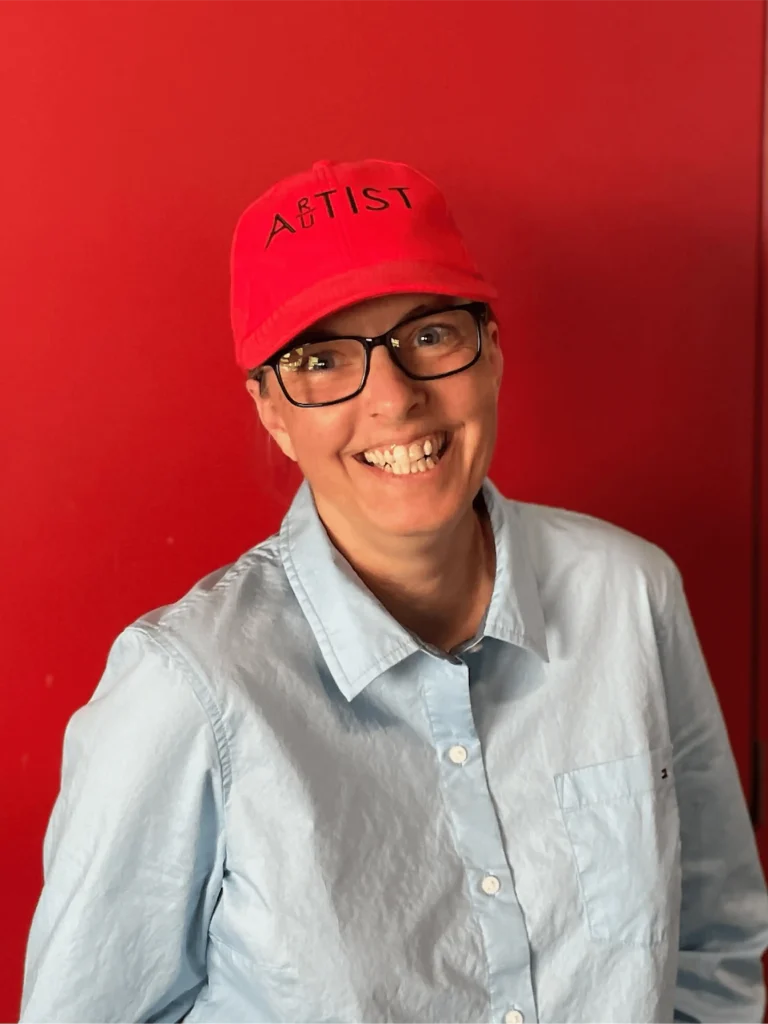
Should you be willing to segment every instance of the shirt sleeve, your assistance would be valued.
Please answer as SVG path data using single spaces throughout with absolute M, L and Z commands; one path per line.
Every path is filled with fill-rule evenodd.
M 749 813 L 716 691 L 713 686 L 688 605 L 680 572 L 675 567 L 670 586 L 669 611 L 659 640 L 674 752 L 674 776 L 681 823 L 682 898 L 679 954 L 674 1017 L 675 1021 L 713 1022 L 762 1022 L 765 1006 L 765 989 L 761 959 L 768 943 L 768 895 Z
M 43 848 L 44 884 L 29 933 L 20 1021 L 93 1022 L 179 1021 L 190 1008 L 205 981 L 208 925 L 221 888 L 224 854 L 223 804 L 225 776 L 220 735 L 205 703 L 205 694 L 178 652 L 139 627 L 131 626 L 114 641 L 103 676 L 90 702 L 72 716 L 65 731 L 60 790 L 49 821 Z

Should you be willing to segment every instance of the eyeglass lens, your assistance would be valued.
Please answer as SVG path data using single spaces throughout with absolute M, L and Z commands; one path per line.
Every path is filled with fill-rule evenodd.
M 361 385 L 365 369 L 365 346 L 356 339 L 339 338 L 328 341 L 318 341 L 298 346 L 280 357 L 279 368 L 282 382 L 291 399 L 302 404 L 315 404 L 337 401 L 355 394 Z M 456 372 L 471 364 L 476 357 L 478 345 L 478 331 L 475 319 L 468 310 L 451 310 L 436 314 L 428 314 L 399 328 L 392 339 L 392 353 L 396 362 L 409 373 L 417 377 L 428 378 Z

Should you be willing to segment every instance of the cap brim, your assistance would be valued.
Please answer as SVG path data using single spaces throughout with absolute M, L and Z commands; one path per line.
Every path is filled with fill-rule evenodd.
M 294 296 L 240 342 L 237 354 L 238 365 L 245 369 L 253 369 L 284 347 L 297 335 L 322 318 L 366 299 L 401 293 L 424 293 L 457 296 L 476 301 L 490 301 L 499 297 L 497 289 L 479 276 L 440 265 L 412 261 L 383 263 L 360 268 L 323 280 Z

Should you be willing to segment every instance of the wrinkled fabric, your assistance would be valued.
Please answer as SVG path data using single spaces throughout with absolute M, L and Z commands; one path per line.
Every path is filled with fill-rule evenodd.
M 612 524 L 575 512 L 505 499 L 489 479 L 482 486 L 496 544 L 497 569 L 492 599 L 477 635 L 448 654 L 422 642 L 391 618 L 328 539 L 305 482 L 277 534 L 198 582 L 181 600 L 140 617 L 116 638 L 92 700 L 72 716 L 65 733 L 61 786 L 44 842 L 45 883 L 30 931 L 25 970 L 22 1021 L 477 1022 L 762 1021 L 765 997 L 760 958 L 768 943 L 768 898 L 744 797 L 724 722 L 692 621 L 679 571 L 662 549 Z

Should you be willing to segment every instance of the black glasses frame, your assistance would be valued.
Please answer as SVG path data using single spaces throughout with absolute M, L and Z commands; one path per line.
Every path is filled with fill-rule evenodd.
M 395 364 L 408 378 L 416 380 L 433 380 L 451 376 L 465 371 L 477 362 L 482 352 L 482 327 L 489 322 L 489 308 L 486 302 L 475 301 L 459 305 L 450 305 L 420 312 L 404 319 L 382 335 L 371 337 L 343 335 L 313 339 L 310 330 L 307 345 L 316 341 L 330 341 L 347 339 L 360 341 L 365 351 L 365 362 L 361 383 L 354 393 L 339 399 L 326 402 L 310 403 L 300 403 L 291 398 L 282 379 L 280 371 L 280 360 L 285 354 L 298 346 L 296 339 L 285 346 L 249 374 L 250 379 L 259 379 L 266 368 L 272 368 L 286 398 L 293 405 L 302 408 L 315 408 L 329 406 L 350 400 L 360 394 L 364 388 L 369 375 L 372 350 L 379 346 L 386 346 L 388 353 Z M 460 369 L 434 375 L 422 376 L 411 373 L 399 361 L 397 348 L 392 344 L 392 340 L 400 328 L 414 321 L 453 310 L 467 310 L 473 315 L 477 329 L 477 350 L 472 361 Z

